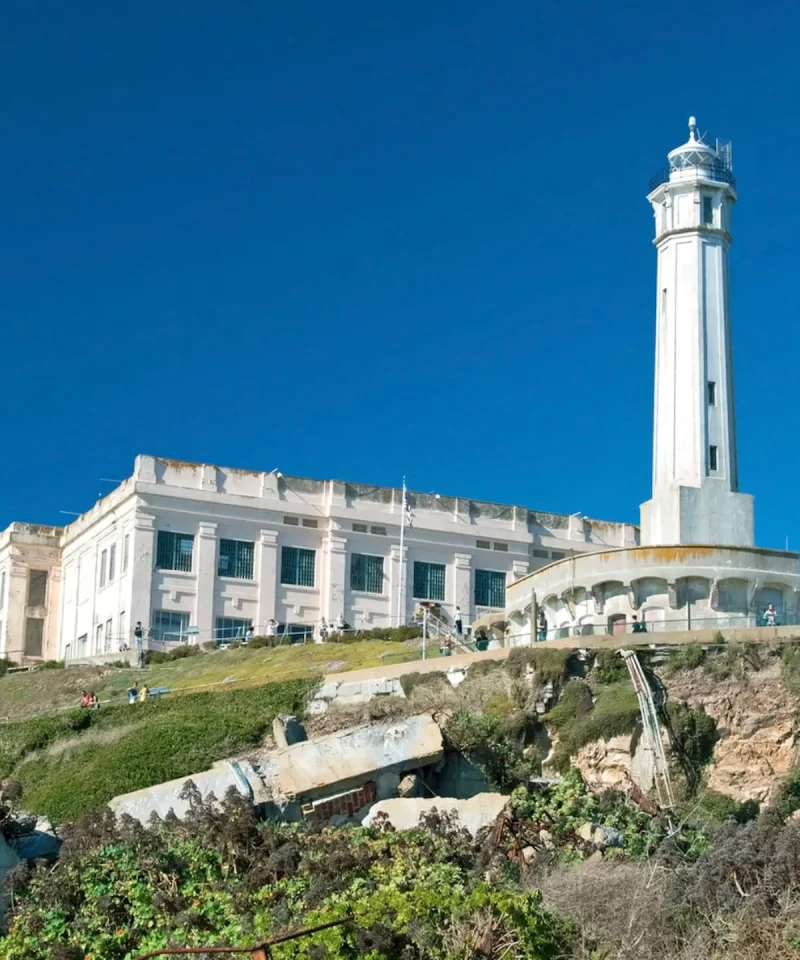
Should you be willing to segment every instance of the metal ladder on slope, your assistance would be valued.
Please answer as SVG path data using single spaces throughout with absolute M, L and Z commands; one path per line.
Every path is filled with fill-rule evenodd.
M 643 725 L 643 736 L 645 748 L 650 751 L 653 761 L 654 779 L 659 806 L 663 808 L 674 808 L 674 799 L 666 756 L 664 749 L 659 719 L 651 688 L 635 651 L 623 649 L 619 651 L 625 661 L 638 699 Z

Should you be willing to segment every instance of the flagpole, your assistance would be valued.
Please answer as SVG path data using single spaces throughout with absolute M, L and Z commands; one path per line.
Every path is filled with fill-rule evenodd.
M 402 483 L 401 516 L 400 531 L 400 553 L 399 564 L 400 562 L 397 607 L 397 627 L 402 626 L 402 616 L 401 612 L 404 599 L 403 595 L 404 591 L 404 534 L 406 519 L 406 479 L 404 475 Z

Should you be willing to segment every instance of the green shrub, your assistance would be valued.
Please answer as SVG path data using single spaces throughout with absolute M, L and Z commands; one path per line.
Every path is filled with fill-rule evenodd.
M 572 650 L 552 649 L 544 649 L 529 646 L 525 647 L 516 647 L 511 650 L 506 661 L 506 671 L 513 677 L 519 678 L 524 677 L 529 666 L 534 670 L 538 680 L 545 682 L 559 683 L 565 680 L 568 675 L 569 663 L 573 654 Z
M 39 664 L 38 669 L 45 670 L 64 669 L 65 665 L 64 661 L 58 660 L 46 660 Z
M 666 710 L 667 724 L 672 748 L 685 774 L 690 794 L 695 791 L 701 780 L 703 767 L 711 761 L 715 744 L 718 738 L 715 721 L 701 708 L 694 708 L 682 703 L 668 703 Z
M 200 655 L 203 649 L 198 645 L 194 644 L 187 644 L 176 647 L 167 652 L 156 651 L 154 650 L 147 651 L 147 662 L 150 664 L 160 664 L 168 662 L 172 662 Z
M 381 640 L 379 641 L 401 643 L 413 639 L 421 637 L 422 633 L 421 627 L 417 625 L 410 625 L 401 627 L 387 628 L 380 627 L 369 630 L 362 630 L 343 633 L 331 633 L 328 638 L 328 642 L 343 643 L 354 643 L 364 641 Z
M 749 822 L 759 815 L 759 804 L 751 800 L 740 803 L 731 797 L 711 790 L 706 790 L 692 808 L 690 812 L 693 818 L 713 824 L 719 824 L 732 820 L 740 824 Z
M 268 636 L 260 635 L 252 638 L 248 645 L 250 649 L 273 648 L 280 645 L 280 637 L 276 636 Z
M 207 769 L 214 762 L 258 744 L 277 713 L 302 714 L 316 680 L 279 683 L 244 690 L 191 694 L 150 701 L 133 707 L 126 704 L 108 706 L 96 711 L 80 711 L 0 727 L 0 777 L 15 772 L 24 785 L 28 808 L 61 821 L 108 802 L 114 796 Z M 20 763 L 28 754 L 86 730 L 121 729 L 121 735 L 111 742 L 82 742 L 79 735 L 72 748 L 55 756 L 43 756 Z
M 626 662 L 617 650 L 598 650 L 594 657 L 592 668 L 592 681 L 601 684 L 610 684 L 622 682 L 627 679 L 629 675 Z
M 800 809 L 800 769 L 796 768 L 789 773 L 780 790 L 775 806 L 779 813 L 783 818 L 787 818 Z
M 641 716 L 635 692 L 628 683 L 599 686 L 593 706 L 588 685 L 581 681 L 571 681 L 565 688 L 563 697 L 553 709 L 543 717 L 545 723 L 556 728 L 559 739 L 553 751 L 551 763 L 555 770 L 563 772 L 569 768 L 571 759 L 583 746 L 598 740 L 605 740 L 634 731 Z
M 497 788 L 504 790 L 511 789 L 538 772 L 540 762 L 535 754 L 524 754 L 524 730 L 520 732 L 519 717 L 517 713 L 502 716 L 491 714 L 477 715 L 460 708 L 448 720 L 443 731 L 447 744 L 463 754 L 482 770 L 488 781 Z
M 5 675 L 10 668 L 17 666 L 17 663 L 9 659 L 4 658 L 0 658 L 0 677 Z
M 705 657 L 703 648 L 699 644 L 689 643 L 671 652 L 666 662 L 666 666 L 669 672 L 674 673 L 684 670 L 695 670 L 703 664 Z
M 786 688 L 797 696 L 800 696 L 800 646 L 793 643 L 785 645 L 781 650 L 781 674 L 783 683 Z
M 444 679 L 442 675 L 437 672 L 413 672 L 407 674 L 401 675 L 399 679 L 401 687 L 405 696 L 409 697 L 413 690 L 428 685 L 436 685 L 441 683 Z
M 282 932 L 347 918 L 349 922 L 269 949 L 274 960 L 343 960 L 358 957 L 373 960 L 427 957 L 448 960 L 482 957 L 548 960 L 573 955 L 574 926 L 544 909 L 539 893 L 486 879 L 465 836 L 445 817 L 429 817 L 425 827 L 408 831 L 303 829 L 293 825 L 260 824 L 242 801 L 230 800 L 220 816 L 198 806 L 186 822 L 159 825 L 152 833 L 94 820 L 77 826 L 80 842 L 67 844 L 60 861 L 48 870 L 16 877 L 12 929 L 0 943 L 1 960 L 125 960 L 168 947 L 251 943 Z

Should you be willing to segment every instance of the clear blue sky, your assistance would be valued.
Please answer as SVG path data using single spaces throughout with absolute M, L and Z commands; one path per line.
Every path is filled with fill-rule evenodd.
M 411 487 L 633 522 L 650 489 L 655 260 L 646 186 L 695 113 L 701 128 L 732 139 L 739 192 L 732 263 L 741 488 L 756 495 L 757 540 L 763 546 L 800 546 L 797 510 L 796 374 L 800 338 L 796 227 L 800 219 L 797 38 L 800 14 L 791 2 L 710 4 L 467 2 L 158 3 L 6 0 L 0 42 L 0 183 L 3 225 L 0 264 L 0 526 L 14 520 L 63 523 L 110 488 L 97 478 L 128 476 L 136 453 L 391 485 L 407 473 Z

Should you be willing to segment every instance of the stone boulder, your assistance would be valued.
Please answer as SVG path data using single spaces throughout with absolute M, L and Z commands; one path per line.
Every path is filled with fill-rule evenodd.
M 386 800 L 374 804 L 363 822 L 366 827 L 372 825 L 379 814 L 385 814 L 395 829 L 402 830 L 412 829 L 419 825 L 421 817 L 435 809 L 442 813 L 456 813 L 459 823 L 474 836 L 483 828 L 493 823 L 505 810 L 509 802 L 509 797 L 494 793 L 483 793 L 466 800 L 443 797 L 431 798 L 398 798 Z

